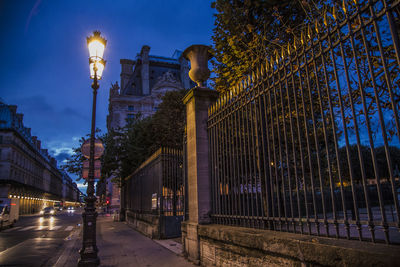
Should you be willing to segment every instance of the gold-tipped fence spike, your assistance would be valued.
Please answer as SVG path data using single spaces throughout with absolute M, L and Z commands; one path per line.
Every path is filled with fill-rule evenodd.
M 262 78 L 264 75 L 264 69 L 262 65 L 261 64 L 260 71 L 260 77 Z
M 345 0 L 343 0 L 342 4 L 342 8 L 345 14 L 347 14 L 347 11 L 346 4 Z
M 326 28 L 327 26 L 328 28 L 327 17 L 327 10 L 326 11 L 325 9 L 323 18 L 323 22 Z
M 254 70 L 251 75 L 251 79 L 252 83 L 255 83 L 255 75 Z
M 252 77 L 250 73 L 247 77 L 248 85 L 249 88 L 252 82 Z
M 335 21 L 336 21 L 337 17 L 336 10 L 336 8 L 334 4 L 332 10 L 332 15 Z
M 300 40 L 302 45 L 304 45 L 304 40 L 303 31 L 301 31 L 301 33 Z
M 309 23 L 308 26 L 307 31 L 308 31 L 307 35 L 309 38 L 310 40 L 312 36 L 312 34 L 311 27 Z
M 319 32 L 319 27 L 318 20 L 315 20 L 315 30 L 318 35 Z
M 266 76 L 268 74 L 269 68 L 269 62 L 268 58 L 266 58 L 265 69 Z
M 354 4 L 357 5 L 358 3 L 358 1 L 357 0 L 353 0 Z
M 273 73 L 274 67 L 274 61 L 272 57 L 271 56 L 270 65 L 271 70 Z
M 293 46 L 295 50 L 297 49 L 296 38 L 295 36 L 294 39 Z
M 287 47 L 287 52 L 290 57 L 291 52 L 290 48 L 290 44 L 288 44 Z
M 285 56 L 284 52 L 284 48 L 282 45 L 281 54 L 282 61 L 284 58 L 284 54 Z

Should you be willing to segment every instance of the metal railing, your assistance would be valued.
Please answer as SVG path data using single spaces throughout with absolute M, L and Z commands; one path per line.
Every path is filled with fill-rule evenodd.
M 208 124 L 213 204 L 211 217 L 214 223 L 334 237 L 376 242 L 400 243 L 399 184 L 400 152 L 399 105 L 400 101 L 399 14 L 399 1 L 345 1 L 341 10 L 333 10 L 310 24 L 292 44 L 288 44 L 269 58 L 240 83 L 222 96 L 210 107 Z
M 127 209 L 138 213 L 157 214 L 167 216 L 179 216 L 183 215 L 184 209 L 184 188 L 182 174 L 182 151 L 168 148 L 160 148 L 141 165 L 133 174 L 126 178 L 126 186 L 127 192 L 126 197 Z

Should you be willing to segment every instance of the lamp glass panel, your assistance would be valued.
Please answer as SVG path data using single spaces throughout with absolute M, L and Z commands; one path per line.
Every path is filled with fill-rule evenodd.
M 97 69 L 97 79 L 99 80 L 101 79 L 104 68 L 104 64 L 100 62 L 93 62 L 91 63 L 90 64 L 90 78 L 93 79 L 94 79 L 94 67 L 96 63 Z
M 103 56 L 105 48 L 105 46 L 100 40 L 92 40 L 88 45 L 89 53 L 91 58 L 96 58 L 94 59 L 99 60 L 104 57 Z

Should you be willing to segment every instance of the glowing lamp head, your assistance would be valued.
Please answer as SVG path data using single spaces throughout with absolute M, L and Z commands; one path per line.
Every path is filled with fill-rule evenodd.
M 105 65 L 105 60 L 104 62 L 103 56 L 107 41 L 101 36 L 99 31 L 94 31 L 92 36 L 87 37 L 87 44 L 89 52 L 90 75 L 90 76 L 93 80 L 94 78 L 94 74 L 96 70 L 97 75 L 97 79 L 101 79 L 102 73 L 104 69 Z
M 102 58 L 100 61 L 94 61 L 91 59 L 89 59 L 90 74 L 90 78 L 94 80 L 95 72 L 96 69 L 96 75 L 98 80 L 100 80 L 102 78 L 102 74 L 105 67 L 105 62 Z

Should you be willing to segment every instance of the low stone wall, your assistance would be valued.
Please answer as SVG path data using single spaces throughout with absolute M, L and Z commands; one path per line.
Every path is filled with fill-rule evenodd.
M 182 222 L 182 231 L 183 249 L 186 257 L 193 262 L 205 266 L 399 266 L 400 260 L 400 246 L 389 245 L 321 237 L 265 230 L 252 229 L 219 225 L 199 225 L 192 223 Z
M 144 214 L 135 213 L 133 212 L 128 210 L 125 217 L 128 224 L 138 231 L 151 238 L 158 239 L 160 238 L 160 226 L 159 228 L 160 222 L 160 215 Z

